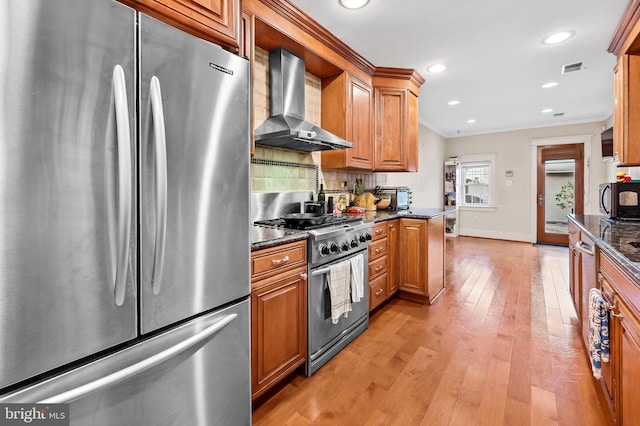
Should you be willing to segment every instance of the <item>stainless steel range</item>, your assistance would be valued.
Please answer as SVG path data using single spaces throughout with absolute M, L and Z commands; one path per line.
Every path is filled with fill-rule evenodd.
M 306 226 L 298 226 L 279 218 L 253 222 L 258 225 L 276 227 L 292 227 L 305 230 L 309 235 L 307 252 L 309 276 L 308 285 L 308 344 L 306 372 L 309 377 L 352 341 L 368 327 L 368 245 L 372 237 L 371 232 L 372 224 L 365 222 L 359 217 L 338 217 L 327 215 L 323 223 Z M 362 277 L 364 289 L 363 296 L 358 303 L 353 303 L 347 317 L 341 316 L 337 324 L 333 323 L 331 316 L 331 302 L 328 281 L 330 266 L 342 262 L 348 261 L 358 256 L 362 256 Z M 281 200 L 273 205 L 285 206 L 289 204 Z M 279 215 L 278 210 L 271 214 Z M 252 205 L 257 202 L 252 198 Z M 291 211 L 290 206 L 287 211 Z
M 308 254 L 309 275 L 308 288 L 308 338 L 307 375 L 310 376 L 352 341 L 368 327 L 368 245 L 372 238 L 371 233 L 372 223 L 360 222 L 335 225 L 309 231 Z M 327 280 L 331 265 L 352 259 L 350 258 L 362 255 L 364 296 L 359 302 L 352 304 L 352 311 L 348 313 L 348 317 L 341 317 L 337 324 L 333 324 L 331 316 L 331 302 Z

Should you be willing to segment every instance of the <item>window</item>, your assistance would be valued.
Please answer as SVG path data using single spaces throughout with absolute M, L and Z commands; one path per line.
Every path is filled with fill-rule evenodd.
M 494 192 L 494 181 L 495 155 L 485 155 L 465 158 L 460 160 L 461 182 L 461 206 L 474 207 L 495 207 Z

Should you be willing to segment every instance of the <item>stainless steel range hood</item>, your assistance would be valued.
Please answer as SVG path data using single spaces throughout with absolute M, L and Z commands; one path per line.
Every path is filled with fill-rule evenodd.
M 304 60 L 280 46 L 269 53 L 270 77 L 270 108 L 271 116 L 255 130 L 255 144 L 308 152 L 351 148 L 353 144 L 305 120 L 305 65 Z

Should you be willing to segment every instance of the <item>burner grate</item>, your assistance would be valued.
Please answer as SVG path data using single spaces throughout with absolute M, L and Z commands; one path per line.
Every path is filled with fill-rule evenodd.
M 327 215 L 325 222 L 321 224 L 311 225 L 303 225 L 297 226 L 293 224 L 292 225 L 286 224 L 283 218 L 264 220 L 254 222 L 255 225 L 258 225 L 274 227 L 282 227 L 291 229 L 308 230 L 319 229 L 337 225 L 358 222 L 362 220 L 362 217 L 358 216 L 339 216 Z

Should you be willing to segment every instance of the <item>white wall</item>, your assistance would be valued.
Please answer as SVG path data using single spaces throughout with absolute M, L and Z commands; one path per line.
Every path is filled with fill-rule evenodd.
M 413 207 L 429 207 L 440 208 L 443 206 L 444 164 L 446 139 L 420 123 L 419 128 L 418 173 L 386 173 L 386 181 L 385 186 L 407 186 L 413 191 Z
M 567 137 L 578 135 L 592 135 L 591 144 L 591 152 L 585 152 L 585 164 L 589 177 L 585 176 L 585 214 L 598 214 L 598 185 L 607 180 L 607 166 L 601 159 L 600 133 L 604 130 L 604 122 L 592 123 L 523 130 L 448 139 L 443 158 L 463 155 L 496 153 L 496 209 L 479 209 L 460 211 L 459 220 L 460 234 L 490 238 L 524 241 L 535 241 L 531 225 L 535 217 L 535 194 L 532 190 L 532 161 L 535 165 L 531 147 L 532 139 Z M 506 186 L 505 170 L 513 170 L 512 185 Z

